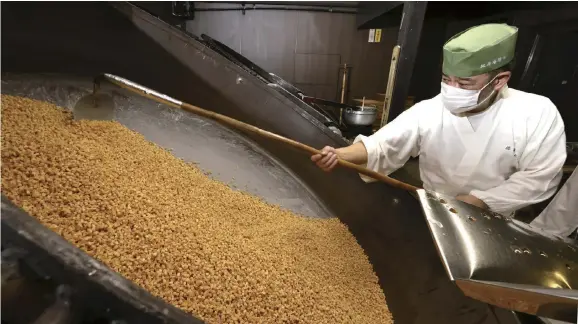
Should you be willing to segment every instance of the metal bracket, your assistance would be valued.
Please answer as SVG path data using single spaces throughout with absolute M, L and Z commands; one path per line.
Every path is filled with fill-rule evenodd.
M 194 19 L 194 2 L 188 1 L 172 1 L 171 4 L 171 12 L 173 16 L 185 19 L 190 20 Z

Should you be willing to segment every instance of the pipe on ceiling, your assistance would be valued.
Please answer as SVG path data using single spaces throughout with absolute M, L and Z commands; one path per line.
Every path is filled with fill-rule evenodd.
M 307 5 L 281 5 L 273 4 L 251 3 L 243 3 L 238 6 L 230 7 L 199 8 L 195 7 L 194 10 L 199 12 L 204 11 L 244 11 L 242 12 L 253 10 L 270 10 L 293 11 L 301 11 L 324 12 L 334 13 L 355 14 L 357 13 L 357 8 L 349 7 L 342 7 Z

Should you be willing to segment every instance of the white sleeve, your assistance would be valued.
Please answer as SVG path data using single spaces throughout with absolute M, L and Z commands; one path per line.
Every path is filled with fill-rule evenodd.
M 528 121 L 528 137 L 527 144 L 520 158 L 518 171 L 512 174 L 503 184 L 485 191 L 473 190 L 469 193 L 481 200 L 493 211 L 500 213 L 507 214 L 518 209 L 546 200 L 554 194 L 562 176 L 561 170 L 566 158 L 566 142 L 563 121 L 556 107 L 548 100 L 544 108 L 539 116 L 532 116 Z
M 530 224 L 550 232 L 550 233 L 562 236 L 569 236 L 578 226 L 578 168 L 576 168 L 557 194 L 540 215 L 533 220 Z
M 382 174 L 388 175 L 401 167 L 406 163 L 410 156 L 417 156 L 419 153 L 419 111 L 421 110 L 418 104 L 405 111 L 392 121 L 372 135 L 368 137 L 360 135 L 354 140 L 354 143 L 363 142 L 368 154 L 366 168 Z M 366 182 L 371 182 L 376 180 L 363 175 L 359 176 Z

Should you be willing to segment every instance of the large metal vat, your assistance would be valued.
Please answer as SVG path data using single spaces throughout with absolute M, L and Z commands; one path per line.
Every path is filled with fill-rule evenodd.
M 343 146 L 346 142 L 302 108 L 246 71 L 187 35 L 128 3 L 4 3 L 2 7 L 2 92 L 33 97 L 71 107 L 81 94 L 89 93 L 91 77 L 104 72 L 119 75 L 195 105 L 227 115 L 319 148 L 326 145 Z M 319 170 L 302 153 L 266 140 L 243 135 L 191 115 L 169 113 L 156 104 L 118 91 L 115 98 L 120 107 L 116 117 L 121 122 L 161 145 L 172 149 L 176 155 L 194 161 L 223 180 L 233 182 L 238 186 L 274 202 L 313 217 L 338 217 L 347 224 L 369 257 L 377 274 L 396 323 L 518 323 L 511 312 L 494 308 L 464 296 L 448 278 L 441 264 L 417 200 L 408 193 L 379 184 L 364 184 L 356 174 L 341 169 L 329 175 Z M 148 294 L 73 247 L 3 198 L 2 203 L 2 238 L 3 258 L 23 263 L 39 276 L 33 289 L 54 289 L 58 284 L 76 287 L 71 303 L 56 303 L 55 309 L 72 309 L 79 316 L 98 315 L 103 321 L 122 320 L 129 322 L 195 322 L 192 318 Z M 23 312 L 22 299 L 28 302 L 31 316 L 33 303 L 49 305 L 54 301 L 21 297 L 19 307 L 10 307 L 10 300 L 3 297 L 3 320 Z M 244 167 L 230 168 L 238 163 Z

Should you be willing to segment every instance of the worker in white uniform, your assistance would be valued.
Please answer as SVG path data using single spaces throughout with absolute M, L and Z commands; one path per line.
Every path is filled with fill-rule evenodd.
M 578 168 L 576 168 L 566 182 L 545 209 L 530 224 L 556 235 L 565 237 L 571 235 L 578 227 Z
M 404 112 L 391 122 L 371 136 L 358 136 L 351 146 L 340 148 L 324 147 L 321 154 L 312 155 L 312 160 L 324 170 L 329 171 L 337 164 L 337 158 L 361 165 L 380 173 L 388 175 L 403 166 L 410 157 L 419 157 L 420 174 L 424 189 L 455 196 L 464 202 L 504 214 L 510 214 L 517 209 L 546 200 L 554 194 L 562 176 L 561 170 L 566 158 L 564 123 L 555 105 L 546 97 L 508 88 L 507 84 L 511 74 L 509 67 L 514 57 L 518 29 L 505 24 L 487 24 L 471 28 L 452 37 L 443 47 L 443 72 L 440 95 L 418 103 Z M 373 180 L 362 175 L 362 179 L 367 182 Z

